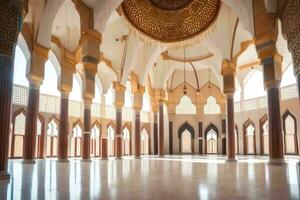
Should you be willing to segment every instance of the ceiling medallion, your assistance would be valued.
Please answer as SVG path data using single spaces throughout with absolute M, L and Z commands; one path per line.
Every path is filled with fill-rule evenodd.
M 163 43 L 176 43 L 203 36 L 215 21 L 220 10 L 221 0 L 125 0 L 122 4 L 123 13 L 129 23 L 129 28 L 133 27 L 133 29 L 150 39 Z
M 174 10 L 183 8 L 193 1 L 194 0 L 151 0 L 152 3 L 159 8 L 165 10 Z

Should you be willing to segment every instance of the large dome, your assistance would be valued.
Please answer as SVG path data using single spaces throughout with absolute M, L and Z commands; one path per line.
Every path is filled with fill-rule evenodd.
M 164 43 L 170 43 L 182 41 L 193 38 L 206 30 L 217 18 L 220 8 L 221 0 L 125 0 L 122 4 L 123 12 L 127 19 L 136 29 L 152 39 L 154 39 Z

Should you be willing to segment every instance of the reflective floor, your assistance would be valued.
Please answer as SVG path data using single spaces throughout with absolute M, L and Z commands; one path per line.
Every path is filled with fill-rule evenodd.
M 39 160 L 35 165 L 29 164 L 22 164 L 20 160 L 11 160 L 9 163 L 9 169 L 11 173 L 11 179 L 9 183 L 4 182 L 0 182 L 0 199 L 103 199 L 120 199 L 124 200 L 143 199 L 182 199 L 186 200 L 195 199 L 278 199 L 282 200 L 289 199 L 300 199 L 299 166 L 296 164 L 300 158 L 294 157 L 286 157 L 287 166 L 276 166 L 267 164 L 267 157 L 252 157 L 240 156 L 237 163 L 226 163 L 224 156 L 167 156 L 163 158 L 151 157 L 144 157 L 139 160 L 128 157 L 120 160 L 111 159 L 107 161 L 98 159 L 94 159 L 92 163 L 84 163 L 79 160 L 72 160 L 68 163 L 58 163 L 54 160 Z

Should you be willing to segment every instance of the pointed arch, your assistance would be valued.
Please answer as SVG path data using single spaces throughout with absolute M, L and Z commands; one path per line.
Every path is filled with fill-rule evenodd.
M 131 155 L 132 149 L 131 151 L 132 147 L 131 143 L 132 139 L 131 128 L 131 124 L 127 123 L 125 123 L 122 128 L 122 133 L 123 131 L 122 135 L 123 143 L 123 154 L 126 155 Z
M 218 145 L 219 131 L 217 127 L 212 123 L 210 123 L 205 130 L 205 151 L 206 155 L 208 153 L 218 153 Z M 216 138 L 213 137 L 212 138 L 208 138 L 209 133 L 211 133 L 212 137 L 214 134 L 216 134 Z M 212 150 L 215 149 L 215 150 L 210 152 L 209 150 L 208 152 L 208 145 L 210 144 Z M 209 141 L 208 143 L 208 139 L 211 139 L 210 143 Z
M 188 152 L 190 148 L 190 153 L 194 153 L 194 141 L 193 143 L 195 136 L 195 131 L 193 127 L 187 122 L 185 122 L 180 126 L 178 130 L 179 146 L 179 152 L 182 153 L 184 152 L 183 147 L 184 146 L 188 145 L 186 149 L 187 149 Z M 190 134 L 190 142 L 186 141 L 188 140 L 188 133 Z M 183 135 L 187 136 L 183 139 Z M 186 131 L 187 131 L 189 132 L 185 132 Z M 188 144 L 189 143 L 191 144 Z M 187 145 L 184 145 L 185 144 Z
M 10 141 L 10 157 L 13 158 L 22 158 L 23 156 L 23 146 L 25 131 L 25 126 L 26 112 L 24 108 L 20 108 L 20 109 L 15 111 L 12 116 L 12 127 Z
M 58 143 L 57 145 L 58 139 L 58 127 L 60 122 L 58 118 L 54 115 L 49 119 L 47 127 L 47 157 L 56 157 L 58 152 L 57 151 Z
M 91 156 L 96 157 L 100 157 L 101 143 L 101 127 L 100 123 L 96 120 L 92 123 L 91 130 Z
M 141 133 L 141 154 L 144 155 L 148 155 L 150 152 L 150 134 L 145 125 L 143 126 L 142 127 L 140 135 Z
M 261 151 L 261 155 L 265 155 L 269 154 L 269 134 L 268 132 L 266 133 L 265 127 L 268 120 L 268 118 L 267 114 L 265 114 L 260 118 L 259 123 L 260 139 L 260 145 Z
M 115 156 L 116 150 L 115 152 L 116 142 L 116 138 L 115 140 L 116 132 L 116 125 L 112 122 L 114 121 L 110 121 L 107 125 L 107 129 L 106 130 L 107 134 L 108 142 L 107 148 L 108 156 Z
M 71 149 L 70 156 L 75 157 L 80 157 L 81 155 L 81 146 L 82 136 L 83 124 L 81 120 L 79 119 L 76 120 L 76 121 L 72 123 L 71 144 Z M 81 133 L 77 133 L 76 131 L 82 132 Z M 80 130 L 77 130 L 78 129 Z
M 38 120 L 40 123 L 40 133 L 37 133 L 37 137 L 36 156 L 37 158 L 41 158 L 40 159 L 45 157 L 45 150 L 44 146 L 45 142 L 44 143 L 45 139 L 45 134 L 46 130 L 45 123 L 45 119 L 41 114 L 40 112 L 38 115 Z
M 297 120 L 295 116 L 288 110 L 283 114 L 282 118 L 283 122 L 284 141 L 284 145 L 285 153 L 288 154 L 298 155 L 299 150 L 298 149 L 297 127 Z
M 250 119 L 248 119 L 244 122 L 243 127 L 243 133 L 244 149 L 244 153 L 245 155 L 250 154 L 256 154 L 256 136 L 255 123 Z M 250 129 L 248 128 L 251 127 Z

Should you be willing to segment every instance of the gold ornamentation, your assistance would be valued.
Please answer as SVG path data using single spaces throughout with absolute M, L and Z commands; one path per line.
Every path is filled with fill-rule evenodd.
M 174 10 L 183 8 L 193 1 L 194 0 L 151 0 L 152 3 L 159 8 L 165 10 Z
M 0 54 L 11 56 L 13 52 L 14 43 L 16 42 L 18 34 L 18 13 L 17 9 L 9 5 L 6 1 L 6 3 L 1 2 L 3 3 L 0 3 L 0 48 Z
M 178 5 L 175 1 L 171 1 L 175 4 L 166 4 L 172 0 L 163 2 L 165 1 L 143 0 L 125 0 L 122 4 L 123 11 L 130 24 L 134 26 L 137 30 L 152 39 L 164 43 L 172 43 L 181 42 L 193 38 L 202 34 L 214 23 L 218 15 L 220 8 L 220 0 L 203 0 L 179 1 Z

